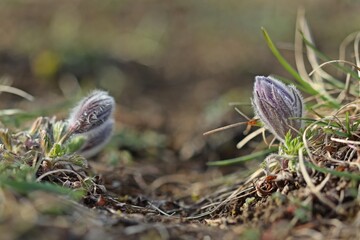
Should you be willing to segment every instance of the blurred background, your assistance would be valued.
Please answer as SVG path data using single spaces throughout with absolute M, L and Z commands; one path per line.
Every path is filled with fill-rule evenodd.
M 334 59 L 338 58 L 338 46 L 347 35 L 359 29 L 360 17 L 360 1 L 348 0 L 289 1 L 285 0 L 269 1 L 210 0 L 204 1 L 170 0 L 65 0 L 59 1 L 37 0 L 1 0 L 0 5 L 0 83 L 14 86 L 28 92 L 37 98 L 33 103 L 21 101 L 19 97 L 2 93 L 0 107 L 4 109 L 16 107 L 29 111 L 52 106 L 53 114 L 59 114 L 64 109 L 54 107 L 65 100 L 74 101 L 94 88 L 106 89 L 115 97 L 118 104 L 117 120 L 119 129 L 134 129 L 142 136 L 148 136 L 147 145 L 164 143 L 167 148 L 174 149 L 180 159 L 191 159 L 209 145 L 216 145 L 214 153 L 206 153 L 204 161 L 234 157 L 241 153 L 234 146 L 242 137 L 243 128 L 238 128 L 203 138 L 202 133 L 207 130 L 244 120 L 228 103 L 233 102 L 250 103 L 252 84 L 255 75 L 265 75 L 274 74 L 288 76 L 270 52 L 259 28 L 265 27 L 274 41 L 288 60 L 293 63 L 293 42 L 296 29 L 295 24 L 298 8 L 303 7 L 318 48 Z M 123 135 L 117 135 L 119 149 L 128 142 Z M 241 110 L 252 117 L 251 106 L 240 106 Z M 156 140 L 149 130 L 156 132 Z

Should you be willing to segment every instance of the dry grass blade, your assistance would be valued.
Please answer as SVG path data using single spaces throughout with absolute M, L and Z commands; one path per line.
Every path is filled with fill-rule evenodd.
M 309 77 L 305 66 L 305 62 L 303 53 L 304 51 L 303 46 L 303 42 L 301 33 L 302 31 L 305 35 L 307 24 L 303 14 L 305 14 L 304 9 L 299 9 L 298 14 L 296 21 L 297 30 L 295 32 L 295 61 L 299 74 L 302 78 L 307 80 L 309 83 L 313 83 L 312 79 Z M 309 41 L 311 41 L 311 36 L 308 36 Z
M 202 208 L 203 210 L 206 209 L 206 211 L 196 215 L 187 217 L 184 219 L 190 220 L 199 219 L 210 215 L 221 209 L 223 207 L 230 202 L 240 198 L 245 198 L 250 195 L 256 192 L 254 186 L 248 187 L 248 184 L 243 184 L 245 185 L 240 185 L 235 191 L 227 192 L 227 194 L 222 197 L 226 197 L 226 198 L 210 204 L 204 205 Z
M 313 128 L 317 123 L 321 122 L 321 120 L 317 120 L 319 121 L 316 121 L 312 123 L 306 127 L 302 136 L 303 138 L 304 147 L 310 160 L 315 164 L 316 164 L 316 161 L 313 159 L 312 152 L 310 149 L 307 137 L 306 137 L 311 128 Z
M 321 64 L 314 69 L 309 73 L 310 76 L 316 72 L 319 68 L 323 68 L 325 66 L 329 64 L 336 63 L 344 63 L 348 64 L 353 67 L 359 71 L 360 71 L 360 67 L 351 62 L 344 60 L 330 60 L 332 61 L 328 61 Z
M 261 128 L 260 128 L 256 130 L 248 135 L 243 139 L 235 146 L 239 149 L 240 149 L 251 140 L 257 136 L 261 134 L 265 131 L 265 128 L 263 127 Z
M 240 123 L 236 123 L 232 124 L 222 127 L 211 130 L 204 133 L 203 134 L 204 136 L 212 134 L 218 132 L 232 128 L 246 124 L 248 123 L 246 122 L 238 122 Z
M 300 170 L 309 189 L 319 200 L 330 208 L 337 212 L 337 213 L 341 214 L 345 213 L 343 209 L 338 207 L 333 203 L 327 199 L 322 195 L 320 191 L 313 183 L 310 176 L 307 171 L 304 162 L 304 157 L 301 149 L 300 151 L 299 149 L 299 164 Z
M 307 22 L 305 17 L 305 13 L 304 9 L 299 9 L 298 14 L 297 21 L 298 31 L 295 32 L 295 58 L 296 64 L 298 68 L 299 74 L 305 79 L 310 82 L 311 82 L 321 89 L 325 89 L 323 79 L 332 79 L 333 77 L 329 74 L 320 68 L 318 68 L 319 64 L 315 51 L 311 48 L 307 46 L 306 49 L 307 54 L 307 58 L 309 62 L 313 69 L 317 69 L 315 75 L 313 79 L 310 78 L 311 74 L 308 75 L 305 66 L 305 61 L 303 55 L 303 37 L 305 37 L 311 44 L 315 45 L 315 44 L 311 35 L 309 26 Z
M 342 60 L 346 60 L 346 49 L 350 44 L 350 43 L 354 41 L 354 40 L 359 33 L 360 32 L 354 32 L 350 34 L 341 42 L 341 43 L 339 47 L 339 59 Z
M 33 101 L 34 99 L 35 98 L 31 95 L 22 90 L 20 90 L 20 89 L 9 86 L 4 85 L 0 85 L 0 92 L 6 92 L 11 93 L 15 95 L 17 95 L 24 98 L 25 99 L 30 100 L 28 101 Z
M 360 141 L 354 141 L 346 139 L 334 138 L 336 137 L 331 137 L 330 139 L 335 142 L 343 143 L 348 144 L 356 145 L 360 145 Z
M 344 88 L 340 93 L 337 98 L 337 99 L 339 102 L 343 102 L 347 96 L 351 93 L 356 96 L 358 96 L 357 95 L 354 88 L 351 88 L 351 76 L 348 72 L 348 74 L 346 74 L 346 79 Z M 347 64 L 351 66 L 352 66 L 353 69 L 357 69 L 358 73 L 360 69 L 360 67 L 351 62 L 344 60 L 339 60 L 341 59 L 337 60 L 333 60 L 325 62 L 321 64 L 312 70 L 309 74 L 309 76 L 313 75 L 314 73 L 325 66 L 329 64 L 338 63 Z M 359 87 L 360 87 L 359 83 L 357 83 Z M 328 91 L 329 93 L 331 92 L 329 91 Z
M 15 115 L 21 113 L 26 113 L 22 110 L 18 109 L 2 109 L 4 110 L 0 110 L 0 116 L 8 116 Z
M 359 48 L 360 40 L 360 33 L 357 33 L 354 42 L 354 53 L 355 61 L 357 66 L 360 66 Z M 360 70 L 358 67 L 358 75 L 360 78 Z
M 57 169 L 55 170 L 49 171 L 39 176 L 36 180 L 38 182 L 39 182 L 45 177 L 53 174 L 60 173 L 66 173 L 64 172 L 75 174 L 80 181 L 83 180 L 83 177 L 75 171 L 70 169 Z

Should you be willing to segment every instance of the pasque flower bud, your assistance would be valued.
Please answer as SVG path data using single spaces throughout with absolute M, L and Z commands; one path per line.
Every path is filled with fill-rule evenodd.
M 107 92 L 99 90 L 95 90 L 77 104 L 77 106 L 73 108 L 67 121 L 67 132 L 59 141 L 60 144 L 65 142 L 70 138 L 77 136 L 85 138 L 85 142 L 78 152 L 85 157 L 92 157 L 100 151 L 110 139 L 114 124 L 114 120 L 112 116 L 115 106 L 115 102 L 113 97 L 109 96 Z
M 75 134 L 88 133 L 94 130 L 108 120 L 111 116 L 115 106 L 115 102 L 113 97 L 109 96 L 107 92 L 99 90 L 95 90 L 82 100 L 72 111 L 69 117 L 68 122 L 68 128 L 70 133 Z
M 109 119 L 94 131 L 88 134 L 80 134 L 85 136 L 86 138 L 85 144 L 83 146 L 79 151 L 78 153 L 83 156 L 87 158 L 94 156 L 101 151 L 104 146 L 108 143 L 111 137 L 114 125 L 114 121 L 113 119 Z
M 294 136 L 296 135 L 296 131 L 302 127 L 302 122 L 300 118 L 302 118 L 304 113 L 304 106 L 302 97 L 298 90 L 292 85 L 288 86 L 272 77 L 256 76 L 255 79 L 254 89 L 252 103 L 255 113 L 263 123 L 267 129 L 275 135 L 279 140 L 283 142 L 287 133 L 289 132 Z

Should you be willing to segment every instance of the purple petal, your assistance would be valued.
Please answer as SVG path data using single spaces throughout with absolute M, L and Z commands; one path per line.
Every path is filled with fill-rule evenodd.
M 93 132 L 89 134 L 83 134 L 88 138 L 87 140 L 82 148 L 80 149 L 79 154 L 83 155 L 85 157 L 91 157 L 95 155 L 102 150 L 106 143 L 109 141 L 112 134 L 113 129 L 114 125 L 114 121 L 113 119 L 109 119 L 100 127 L 94 132 Z
M 287 132 L 295 133 L 294 129 L 300 129 L 302 125 L 301 119 L 293 119 L 296 118 L 302 118 L 304 110 L 302 97 L 298 91 L 294 86 L 288 86 L 272 77 L 256 76 L 254 87 L 253 100 L 252 100 L 255 113 L 264 124 L 266 128 L 270 131 L 279 139 L 283 141 Z

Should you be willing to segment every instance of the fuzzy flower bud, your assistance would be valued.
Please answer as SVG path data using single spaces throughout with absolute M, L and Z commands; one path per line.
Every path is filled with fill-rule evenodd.
M 94 156 L 101 151 L 104 146 L 108 143 L 111 137 L 114 125 L 114 121 L 113 119 L 109 119 L 100 127 L 97 128 L 97 130 L 85 135 L 87 139 L 83 147 L 80 149 L 79 154 L 87 158 Z
M 254 89 L 252 103 L 255 113 L 264 124 L 266 128 L 276 136 L 279 140 L 283 142 L 286 134 L 290 131 L 293 137 L 296 135 L 296 131 L 302 127 L 302 121 L 298 118 L 302 118 L 304 113 L 304 107 L 303 100 L 298 90 L 292 85 L 288 86 L 272 77 L 256 76 L 255 79 Z
M 115 106 L 115 102 L 113 97 L 109 96 L 107 92 L 99 90 L 95 90 L 82 100 L 72 111 L 69 117 L 68 121 L 69 131 L 73 134 L 77 134 L 88 133 L 94 130 L 108 120 L 111 116 Z

